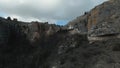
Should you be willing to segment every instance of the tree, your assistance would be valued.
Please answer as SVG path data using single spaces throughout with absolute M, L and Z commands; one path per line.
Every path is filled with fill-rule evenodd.
M 7 20 L 11 20 L 11 17 L 7 17 Z

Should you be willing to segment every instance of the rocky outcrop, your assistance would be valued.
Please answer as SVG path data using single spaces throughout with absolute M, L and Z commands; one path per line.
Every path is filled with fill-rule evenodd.
M 60 27 L 53 24 L 44 23 L 36 22 L 28 23 L 15 20 L 8 19 L 0 18 L 0 68 L 38 68 L 43 66 L 45 62 L 45 60 L 49 55 L 49 51 L 51 54 L 51 52 L 54 47 L 53 45 L 56 45 L 58 41 L 60 38 L 58 39 L 56 35 L 57 31 L 59 31 Z M 53 38 L 56 37 L 56 40 Z
M 82 16 L 78 17 L 74 20 L 71 21 L 65 26 L 69 28 L 67 29 L 72 29 L 70 28 L 75 29 L 80 30 L 78 31 L 82 34 L 87 34 L 87 27 L 88 17 L 87 12 Z
M 53 24 L 42 23 L 38 22 L 31 22 L 33 23 L 29 24 L 28 29 L 29 30 L 26 35 L 28 36 L 26 37 L 30 38 L 28 39 L 32 41 L 30 42 L 35 41 L 41 39 L 44 37 L 44 38 L 52 35 L 56 33 L 60 28 L 60 27 Z
M 119 4 L 115 2 L 119 0 L 115 0 L 113 1 L 112 2 L 110 1 L 106 2 L 98 6 L 97 6 L 93 9 L 91 10 L 93 11 L 90 11 L 88 19 L 88 34 L 90 34 L 92 36 L 100 36 L 109 34 L 113 34 L 120 33 L 120 29 L 119 31 L 120 27 L 119 29 L 120 24 L 119 23 L 120 17 L 119 13 L 120 15 Z
M 118 30 L 117 32 L 115 28 L 113 28 L 113 25 L 110 25 L 106 22 L 102 23 L 100 23 L 93 27 L 91 28 L 93 29 L 89 30 L 89 36 L 93 37 L 102 36 L 116 35 L 120 33 L 119 32 Z
M 96 41 L 98 38 L 111 37 L 112 39 L 111 35 L 112 35 L 117 38 L 119 38 L 116 36 L 119 36 L 120 32 L 120 27 L 119 29 L 120 23 L 119 24 L 120 18 L 120 12 L 119 8 L 120 10 L 119 0 L 109 0 L 111 1 L 104 2 L 104 3 L 97 6 L 90 11 L 89 12 L 85 12 L 85 14 L 81 16 L 76 18 L 76 19 L 72 21 L 67 24 L 68 28 L 71 27 L 69 28 L 73 27 L 71 28 L 76 30 L 77 29 L 78 29 L 80 34 L 86 34 L 84 33 L 88 34 L 88 38 L 93 39 L 91 38 L 95 39 L 95 37 L 97 38 Z

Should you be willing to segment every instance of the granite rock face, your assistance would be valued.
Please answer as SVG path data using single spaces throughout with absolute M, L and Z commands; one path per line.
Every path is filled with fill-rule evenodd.
M 119 11 L 120 7 L 119 2 L 115 2 L 119 0 L 114 0 L 116 1 L 109 1 L 102 4 L 98 6 L 97 6 L 93 9 L 91 10 L 93 11 L 90 11 L 88 19 L 88 34 L 90 34 L 92 36 L 99 36 L 103 35 L 112 34 L 120 33 L 120 27 L 119 29 L 120 23 L 119 24 L 120 18 L 120 9 Z
M 111 33 L 111 35 L 118 34 L 120 33 L 120 26 L 119 28 L 120 24 L 119 22 L 120 20 L 120 7 L 119 2 L 120 4 L 119 0 L 109 0 L 111 1 L 104 2 L 104 3 L 97 6 L 90 11 L 89 12 L 85 12 L 85 14 L 79 17 L 78 17 L 74 20 L 68 23 L 67 26 L 72 26 L 75 30 L 76 28 L 78 29 L 82 32 L 80 33 L 86 32 L 88 35 L 89 36 L 95 37 L 100 36 L 110 35 Z

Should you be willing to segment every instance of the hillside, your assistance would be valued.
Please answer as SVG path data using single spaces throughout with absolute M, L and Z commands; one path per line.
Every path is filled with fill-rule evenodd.
M 90 11 L 89 12 L 85 12 L 85 14 L 71 21 L 66 25 L 64 26 L 60 26 L 53 24 L 48 24 L 48 22 L 39 22 L 35 21 L 31 22 L 27 22 L 17 21 L 17 19 L 15 19 L 11 20 L 9 16 L 7 19 L 0 17 L 0 68 L 120 68 L 120 22 L 120 4 L 119 6 L 120 1 L 118 0 L 111 0 L 97 6 Z

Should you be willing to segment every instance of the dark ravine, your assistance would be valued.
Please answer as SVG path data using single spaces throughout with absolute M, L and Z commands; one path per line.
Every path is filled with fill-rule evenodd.
M 11 20 L 9 16 L 7 19 L 0 17 L 0 68 L 120 68 L 120 4 L 119 6 L 120 1 L 118 0 L 110 0 L 98 6 L 97 6 L 90 11 L 85 13 L 83 16 L 78 17 L 74 20 L 69 22 L 66 26 L 61 26 L 53 24 L 48 24 L 48 22 L 39 22 L 35 21 L 31 22 L 25 22 L 19 21 L 16 19 Z

